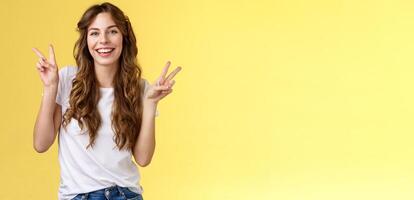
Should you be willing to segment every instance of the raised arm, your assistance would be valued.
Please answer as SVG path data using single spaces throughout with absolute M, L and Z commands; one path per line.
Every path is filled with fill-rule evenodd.
M 136 143 L 134 149 L 133 155 L 135 160 L 141 167 L 145 167 L 151 162 L 155 149 L 155 114 L 158 102 L 166 96 L 172 92 L 172 87 L 175 82 L 173 79 L 176 74 L 181 70 L 181 67 L 178 67 L 166 77 L 170 63 L 171 62 L 167 62 L 159 79 L 152 85 L 150 85 L 148 91 L 144 94 L 143 105 L 143 112 L 141 129 Z
M 37 49 L 33 47 L 33 50 L 39 58 L 39 60 L 36 64 L 36 66 L 43 84 L 43 94 L 40 109 L 38 113 L 34 128 L 33 135 L 33 144 L 34 148 L 37 152 L 42 153 L 48 150 L 53 143 L 55 139 L 59 128 L 61 123 L 61 107 L 55 101 L 58 89 L 59 77 L 58 73 L 58 69 L 55 58 L 54 50 L 52 44 L 49 47 L 49 60 L 45 58 L 41 52 Z

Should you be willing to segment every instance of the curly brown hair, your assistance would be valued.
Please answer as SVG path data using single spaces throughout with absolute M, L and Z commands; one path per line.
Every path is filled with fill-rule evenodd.
M 93 58 L 88 50 L 87 39 L 87 30 L 90 25 L 98 14 L 105 12 L 109 13 L 121 32 L 123 37 L 122 41 L 123 45 L 122 51 L 119 60 L 119 65 L 113 81 L 114 89 L 114 99 L 111 116 L 112 120 L 112 128 L 115 133 L 114 140 L 117 146 L 121 150 L 125 148 L 132 151 L 138 137 L 142 119 L 142 96 L 141 92 L 145 84 L 140 81 L 142 71 L 137 61 L 138 49 L 136 43 L 136 38 L 129 20 L 127 16 L 117 7 L 109 3 L 94 5 L 87 9 L 77 24 L 79 34 L 79 38 L 75 44 L 73 52 L 78 68 L 78 72 L 72 82 L 73 85 L 70 93 L 69 108 L 65 113 L 63 119 L 63 125 L 65 128 L 72 118 L 77 120 L 82 130 L 85 124 L 89 134 L 90 142 L 87 148 L 93 147 L 95 141 L 97 136 L 97 132 L 101 124 L 101 117 L 97 107 L 100 96 L 99 86 L 96 78 Z

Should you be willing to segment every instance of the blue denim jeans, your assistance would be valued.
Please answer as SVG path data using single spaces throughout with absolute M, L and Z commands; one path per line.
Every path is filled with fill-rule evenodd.
M 79 194 L 74 198 L 71 200 L 143 200 L 143 199 L 142 195 L 131 191 L 131 190 L 126 187 L 114 186 L 106 188 L 100 190 L 94 191 L 87 193 Z

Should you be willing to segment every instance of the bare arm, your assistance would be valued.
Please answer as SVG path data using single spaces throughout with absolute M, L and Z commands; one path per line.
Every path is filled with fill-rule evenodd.
M 61 106 L 56 103 L 55 100 L 57 95 L 59 79 L 58 70 L 55 59 L 54 51 L 52 46 L 50 44 L 49 49 L 49 60 L 45 58 L 41 52 L 37 48 L 32 48 L 39 58 L 39 60 L 36 65 L 38 71 L 44 87 L 44 92 L 40 108 L 35 124 L 33 134 L 33 145 L 35 150 L 40 153 L 47 151 L 53 143 L 56 137 L 56 133 L 60 127 L 61 119 Z
M 156 105 L 149 103 L 144 103 L 141 129 L 134 149 L 134 158 L 137 163 L 142 167 L 146 166 L 151 162 L 155 149 L 155 117 Z
M 181 67 L 178 67 L 166 77 L 170 63 L 168 61 L 160 77 L 155 84 L 149 86 L 149 90 L 145 93 L 143 103 L 143 113 L 140 133 L 134 148 L 133 153 L 134 158 L 137 163 L 142 167 L 149 165 L 152 159 L 155 149 L 155 115 L 158 102 L 166 96 L 172 92 L 172 86 L 174 85 L 175 81 L 172 80 L 175 75 L 181 70 Z
M 62 120 L 61 115 L 62 113 L 60 104 L 55 103 L 55 97 L 58 89 L 50 88 L 49 89 L 45 89 L 43 97 L 38 115 L 36 121 L 34 128 L 33 139 L 33 144 L 34 148 L 38 153 L 42 153 L 47 151 L 54 142 Z

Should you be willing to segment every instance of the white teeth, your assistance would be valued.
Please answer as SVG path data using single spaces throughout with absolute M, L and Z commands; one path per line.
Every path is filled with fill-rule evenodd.
M 98 49 L 97 52 L 100 53 L 108 53 L 113 51 L 115 49 Z

